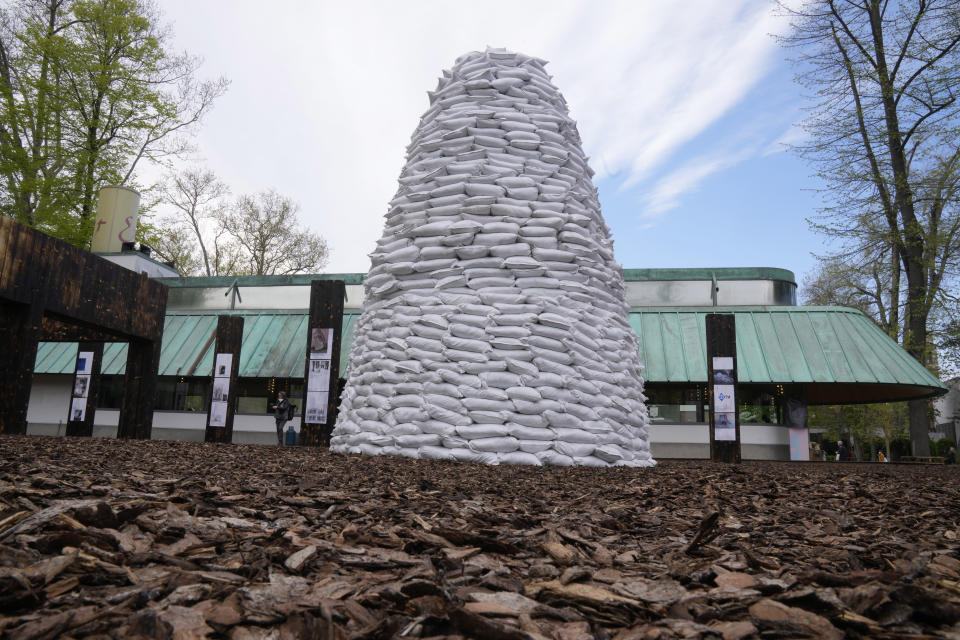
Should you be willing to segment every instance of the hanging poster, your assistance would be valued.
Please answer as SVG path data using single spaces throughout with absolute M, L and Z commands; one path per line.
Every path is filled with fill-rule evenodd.
M 736 409 L 734 391 L 734 385 L 720 384 L 715 384 L 713 393 L 714 399 L 714 413 L 733 413 Z
M 304 414 L 304 422 L 311 424 L 326 424 L 327 420 L 327 408 L 329 397 L 329 391 L 308 391 L 306 395 L 306 408 Z
M 82 422 L 85 418 L 86 402 L 86 398 L 73 398 L 71 404 L 69 420 L 72 421 Z
M 714 413 L 715 425 L 714 436 L 715 440 L 725 440 L 732 441 L 736 440 L 736 436 L 735 413 Z
M 310 359 L 331 359 L 331 351 L 334 334 L 332 328 L 312 328 L 310 342 Z
M 807 461 L 810 459 L 809 446 L 809 437 L 807 428 L 803 427 L 789 427 L 790 457 L 791 461 Z
M 91 375 L 76 375 L 73 393 L 73 398 L 87 398 L 88 396 L 91 378 Z
M 92 364 L 94 356 L 94 352 L 88 352 L 84 351 L 78 353 L 76 374 L 90 375 L 92 372 Z
M 215 378 L 213 386 L 213 396 L 212 398 L 214 402 L 225 402 L 228 400 L 229 386 L 229 378 Z
M 229 378 L 231 374 L 233 354 L 227 353 L 217 353 L 216 357 L 214 375 L 215 378 L 222 378 L 224 377 Z
M 222 427 L 226 427 L 227 402 L 223 401 L 213 401 L 211 405 L 209 421 L 210 426 Z
M 329 391 L 331 362 L 330 360 L 310 360 L 308 380 L 308 391 Z

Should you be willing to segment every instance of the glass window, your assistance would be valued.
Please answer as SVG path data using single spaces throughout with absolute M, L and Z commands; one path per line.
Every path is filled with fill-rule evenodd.
M 770 424 L 783 424 L 783 394 L 782 389 L 774 385 L 737 385 L 737 395 L 739 418 L 741 424 L 751 423 Z
M 162 411 L 181 411 L 202 412 L 207 411 L 210 383 L 208 378 L 180 378 L 164 376 L 158 378 L 155 410 Z
M 123 401 L 124 380 L 124 376 L 120 375 L 105 375 L 100 377 L 97 399 L 97 407 L 107 409 L 120 409 Z
M 703 422 L 703 410 L 701 402 L 702 394 L 702 387 L 698 385 L 689 386 L 652 384 L 646 387 L 645 391 L 650 419 L 652 423 L 692 423 Z
M 265 414 L 270 413 L 269 405 L 274 401 L 278 390 L 283 390 L 283 385 L 276 385 L 276 379 L 266 378 L 241 378 L 236 381 L 237 389 L 237 407 L 236 412 L 242 414 Z

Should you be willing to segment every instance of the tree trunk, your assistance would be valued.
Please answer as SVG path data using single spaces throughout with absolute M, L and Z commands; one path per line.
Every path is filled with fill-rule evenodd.
M 913 400 L 909 402 L 909 409 L 911 444 L 912 455 L 919 456 L 930 456 L 930 451 L 928 410 L 928 400 Z

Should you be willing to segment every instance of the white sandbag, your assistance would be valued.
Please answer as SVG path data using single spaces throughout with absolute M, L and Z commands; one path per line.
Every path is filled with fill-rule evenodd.
M 508 420 L 511 414 L 506 411 L 468 411 L 468 415 L 474 423 L 487 424 L 505 424 Z
M 573 457 L 559 452 L 553 449 L 548 449 L 535 454 L 543 464 L 553 466 L 573 466 L 574 462 Z
M 472 451 L 503 453 L 507 453 L 515 451 L 519 448 L 519 443 L 517 439 L 512 437 L 500 437 L 478 438 L 469 440 L 468 446 Z
M 531 362 L 529 361 L 522 360 L 516 357 L 516 353 L 514 353 L 514 357 L 509 357 L 505 358 L 508 371 L 521 375 L 533 376 L 540 372 L 540 368 Z
M 453 450 L 442 446 L 425 446 L 420 448 L 420 454 L 423 458 L 430 459 L 454 461 L 458 459 L 454 453 Z
M 405 448 L 416 448 L 428 446 L 441 446 L 442 437 L 437 434 L 415 434 L 413 435 L 407 435 L 397 436 L 395 439 L 396 445 Z
M 588 443 L 575 443 L 558 440 L 554 443 L 554 449 L 559 453 L 574 458 L 584 457 L 592 454 L 596 447 L 596 445 Z
M 480 379 L 486 387 L 506 390 L 512 387 L 516 387 L 521 384 L 521 380 L 520 376 L 514 373 L 506 372 L 488 372 L 480 374 Z M 508 392 L 503 397 L 508 398 Z
M 535 403 L 540 401 L 543 399 L 540 393 L 535 388 L 520 386 L 514 386 L 506 389 L 506 393 L 511 400 L 518 400 Z
M 518 442 L 519 446 L 518 450 L 528 453 L 537 454 L 545 451 L 552 450 L 552 441 L 544 440 L 527 440 L 519 439 Z
M 541 466 L 542 463 L 538 457 L 532 453 L 517 450 L 509 453 L 504 453 L 499 456 L 499 460 L 501 464 L 516 465 L 524 465 Z M 520 444 L 518 440 L 517 444 L 519 449 Z
M 508 436 L 510 431 L 508 427 L 503 424 L 489 423 L 491 424 L 480 424 L 460 425 L 456 426 L 456 431 L 457 435 L 469 441 L 480 439 L 498 438 Z
M 462 402 L 469 412 L 478 411 L 491 411 L 498 412 L 504 410 L 507 406 L 505 400 L 470 397 L 465 397 Z
M 515 422 L 510 422 L 505 424 L 508 429 L 507 433 L 521 440 L 555 441 L 557 435 L 554 430 L 544 427 L 535 427 L 525 426 Z
M 433 406 L 440 407 L 449 411 L 461 413 L 465 410 L 461 400 L 457 397 L 433 393 L 427 393 L 424 397 L 425 406 Z
M 598 457 L 592 455 L 590 456 L 580 456 L 574 457 L 574 464 L 578 466 L 597 467 L 605 467 L 610 466 L 610 463 Z

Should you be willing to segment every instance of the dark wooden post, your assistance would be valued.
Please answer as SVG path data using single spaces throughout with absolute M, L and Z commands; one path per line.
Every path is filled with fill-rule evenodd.
M 243 334 L 244 320 L 242 316 L 227 316 L 223 315 L 218 317 L 214 355 L 213 373 L 210 400 L 208 407 L 205 437 L 205 442 L 214 442 L 231 443 L 237 392 L 237 382 Z
M 66 429 L 66 436 L 92 437 L 100 380 L 100 371 L 104 346 L 102 342 L 81 341 L 79 345 L 75 366 L 74 383 L 68 408 L 68 417 Z M 77 409 L 81 410 L 82 420 L 75 419 Z
M 37 305 L 30 305 L 0 302 L 0 343 L 4 347 L 3 364 L 0 368 L 0 432 L 7 434 L 25 434 L 27 429 L 27 413 L 42 321 L 42 309 Z
M 734 314 L 708 314 L 705 318 L 707 354 L 708 396 L 710 404 L 710 417 L 709 421 L 711 460 L 732 463 L 741 461 L 740 425 L 736 394 L 737 372 L 735 319 Z
M 306 340 L 305 385 L 304 404 L 301 414 L 301 444 L 328 447 L 335 420 L 345 288 L 344 280 L 313 280 L 311 284 L 311 292 L 309 322 Z M 311 392 L 311 373 L 314 381 L 326 381 L 323 389 L 315 387 Z
M 120 412 L 117 438 L 151 439 L 153 411 L 156 398 L 156 388 L 161 347 L 161 340 L 133 339 L 129 344 L 124 387 L 124 398 Z

